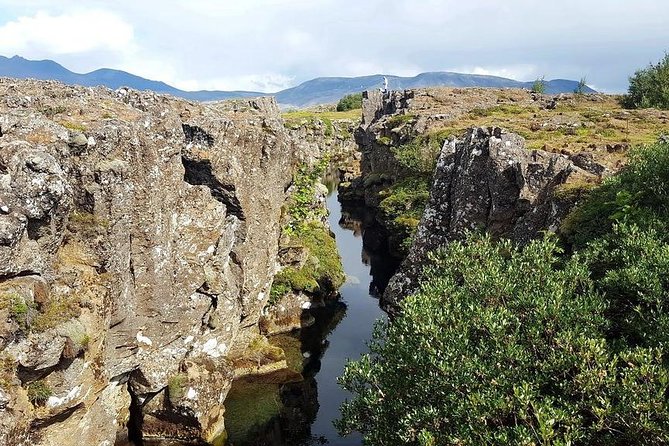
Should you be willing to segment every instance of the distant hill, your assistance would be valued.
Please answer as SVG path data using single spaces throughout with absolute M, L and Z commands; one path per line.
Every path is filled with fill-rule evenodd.
M 33 61 L 17 56 L 10 58 L 0 56 L 0 76 L 18 78 L 31 78 L 47 80 L 57 80 L 67 84 L 90 86 L 102 85 L 114 89 L 125 86 L 140 90 L 150 90 L 198 101 L 208 101 L 273 95 L 282 106 L 304 107 L 313 105 L 337 102 L 342 97 L 348 94 L 381 87 L 383 83 L 383 74 L 349 78 L 343 77 L 327 77 L 310 80 L 297 86 L 274 93 L 266 93 L 247 91 L 184 91 L 159 81 L 150 80 L 119 70 L 101 69 L 85 74 L 73 73 L 52 60 Z M 390 88 L 396 90 L 413 88 L 442 86 L 457 87 L 531 88 L 533 82 L 524 82 L 493 76 L 454 73 L 450 72 L 428 72 L 412 77 L 387 76 Z M 578 85 L 577 81 L 561 79 L 545 81 L 545 93 L 564 93 L 573 92 Z M 594 93 L 593 89 L 586 87 L 585 93 Z

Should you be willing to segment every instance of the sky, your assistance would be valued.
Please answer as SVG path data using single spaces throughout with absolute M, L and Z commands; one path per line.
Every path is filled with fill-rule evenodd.
M 105 67 L 124 70 L 153 80 L 161 80 L 184 90 L 216 89 L 274 92 L 320 76 L 355 76 L 375 74 L 410 76 L 427 71 L 447 71 L 498 75 L 524 81 L 545 78 L 585 79 L 592 88 L 607 92 L 624 92 L 634 71 L 660 59 L 669 48 L 669 0 L 496 0 L 131 0 L 0 0 L 0 56 L 18 55 L 30 59 L 51 59 L 78 73 Z

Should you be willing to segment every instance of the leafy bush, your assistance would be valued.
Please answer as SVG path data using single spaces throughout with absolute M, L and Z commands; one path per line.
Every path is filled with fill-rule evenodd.
M 647 68 L 639 70 L 629 79 L 630 83 L 628 90 L 628 94 L 623 97 L 622 102 L 625 107 L 630 108 L 643 108 L 656 107 L 662 109 L 669 109 L 669 54 L 665 54 L 664 58 L 656 64 L 650 64 Z
M 582 445 L 665 444 L 669 439 L 668 374 L 661 347 L 628 347 L 608 341 L 607 301 L 594 284 L 584 258 L 576 256 L 564 261 L 555 239 L 534 241 L 521 251 L 506 240 L 495 244 L 486 236 L 469 238 L 465 243 L 455 242 L 431 257 L 432 267 L 425 272 L 421 292 L 402 301 L 402 313 L 392 323 L 379 322 L 368 355 L 348 364 L 340 383 L 355 396 L 343 405 L 337 427 L 344 433 L 356 430 L 363 434 L 366 444 L 381 445 L 418 444 L 451 445 L 507 444 Z
M 395 184 L 380 193 L 382 198 L 379 207 L 384 221 L 388 222 L 393 237 L 398 243 L 397 249 L 402 253 L 410 247 L 410 239 L 416 230 L 428 200 L 431 182 L 428 178 L 420 177 L 411 177 Z
M 540 94 L 544 94 L 545 92 L 545 81 L 543 75 L 541 78 L 537 78 L 534 82 L 531 88 L 532 92 Z
M 362 108 L 362 93 L 353 94 L 347 95 L 340 99 L 335 109 L 339 112 Z
M 424 176 L 431 176 L 434 171 L 440 147 L 435 147 L 434 145 L 426 144 L 420 140 L 415 140 L 411 142 L 391 149 L 396 160 L 413 175 Z
M 614 223 L 623 221 L 636 224 L 641 227 L 660 226 L 669 219 L 669 143 L 659 141 L 655 144 L 638 147 L 631 151 L 629 164 L 617 175 L 610 178 L 599 187 L 591 190 L 589 197 L 566 218 L 561 227 L 561 232 L 567 242 L 577 248 L 582 248 L 590 241 L 611 232 Z
M 38 380 L 28 384 L 26 388 L 29 400 L 32 404 L 37 405 L 41 405 L 45 404 L 48 399 L 52 396 L 53 392 L 51 388 L 46 381 L 42 380 Z
M 665 229 L 652 227 L 643 229 L 634 224 L 621 223 L 615 225 L 611 233 L 591 243 L 587 250 L 587 261 L 598 290 L 602 292 L 609 304 L 607 315 L 610 325 L 607 337 L 624 345 L 648 347 L 669 345 L 669 314 L 666 310 L 669 306 L 669 236 Z

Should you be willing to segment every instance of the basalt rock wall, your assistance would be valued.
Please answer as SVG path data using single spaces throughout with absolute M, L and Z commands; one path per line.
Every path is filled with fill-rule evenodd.
M 272 99 L 199 104 L 150 93 L 119 89 L 68 87 L 58 83 L 0 79 L 0 412 L 0 445 L 111 445 L 128 424 L 147 438 L 212 439 L 224 429 L 223 403 L 232 378 L 225 356 L 245 331 L 256 330 L 258 318 L 267 301 L 276 266 L 281 210 L 296 158 L 296 148 Z

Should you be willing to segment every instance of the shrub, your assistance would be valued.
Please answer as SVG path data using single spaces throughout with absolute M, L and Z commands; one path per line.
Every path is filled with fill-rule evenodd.
M 669 409 L 666 396 L 669 380 L 662 348 L 613 346 L 607 340 L 606 299 L 596 289 L 585 261 L 578 255 L 564 261 L 555 240 L 549 238 L 533 242 L 521 250 L 507 241 L 493 242 L 486 236 L 455 242 L 431 257 L 432 266 L 425 271 L 421 292 L 402 301 L 402 312 L 392 323 L 378 322 L 368 355 L 348 364 L 340 384 L 354 396 L 342 406 L 342 418 L 335 423 L 341 432 L 361 431 L 365 444 L 384 445 L 417 444 L 448 445 L 508 444 L 589 445 L 665 444 L 669 439 Z
M 356 93 L 354 94 L 347 95 L 340 99 L 335 109 L 340 112 L 345 111 L 362 108 L 362 93 Z
M 423 138 L 417 138 L 412 141 L 398 147 L 392 147 L 391 150 L 395 158 L 399 163 L 403 167 L 408 170 L 411 175 L 431 177 L 434 171 L 441 146 L 439 143 L 431 143 Z
M 582 77 L 579 82 L 577 86 L 574 90 L 574 93 L 578 95 L 582 95 L 585 93 L 585 89 L 587 86 L 587 81 L 585 77 Z
M 660 141 L 655 144 L 637 147 L 631 151 L 629 164 L 617 175 L 605 181 L 600 187 L 592 189 L 588 197 L 568 215 L 561 225 L 561 232 L 566 242 L 576 248 L 582 248 L 590 241 L 611 232 L 614 222 L 628 222 L 644 228 L 652 226 L 662 226 L 669 218 L 669 143 Z
M 43 380 L 39 380 L 31 383 L 27 385 L 26 389 L 28 394 L 28 398 L 31 403 L 35 405 L 42 405 L 46 403 L 46 402 L 53 393 L 51 387 Z
M 662 109 L 669 109 L 669 54 L 665 54 L 664 58 L 655 64 L 650 63 L 647 68 L 638 70 L 629 80 L 628 93 L 622 99 L 623 106 L 630 108 L 645 108 L 654 107 Z
M 620 223 L 614 225 L 612 232 L 590 244 L 587 250 L 587 261 L 597 287 L 604 295 L 609 305 L 606 317 L 611 321 L 607 337 L 628 346 L 655 347 L 669 344 L 669 314 L 666 310 L 669 306 L 669 238 L 666 232 L 666 224 L 659 228 L 651 227 L 643 229 L 634 224 Z
M 379 206 L 384 220 L 388 223 L 394 238 L 397 240 L 398 248 L 401 252 L 405 252 L 410 246 L 410 240 L 416 230 L 428 200 L 431 181 L 427 178 L 419 177 L 405 179 L 393 185 L 389 188 L 381 192 L 382 199 Z
M 531 91 L 535 93 L 542 94 L 546 93 L 545 92 L 545 83 L 544 76 L 540 77 L 542 78 L 537 78 L 534 82 L 531 88 Z

